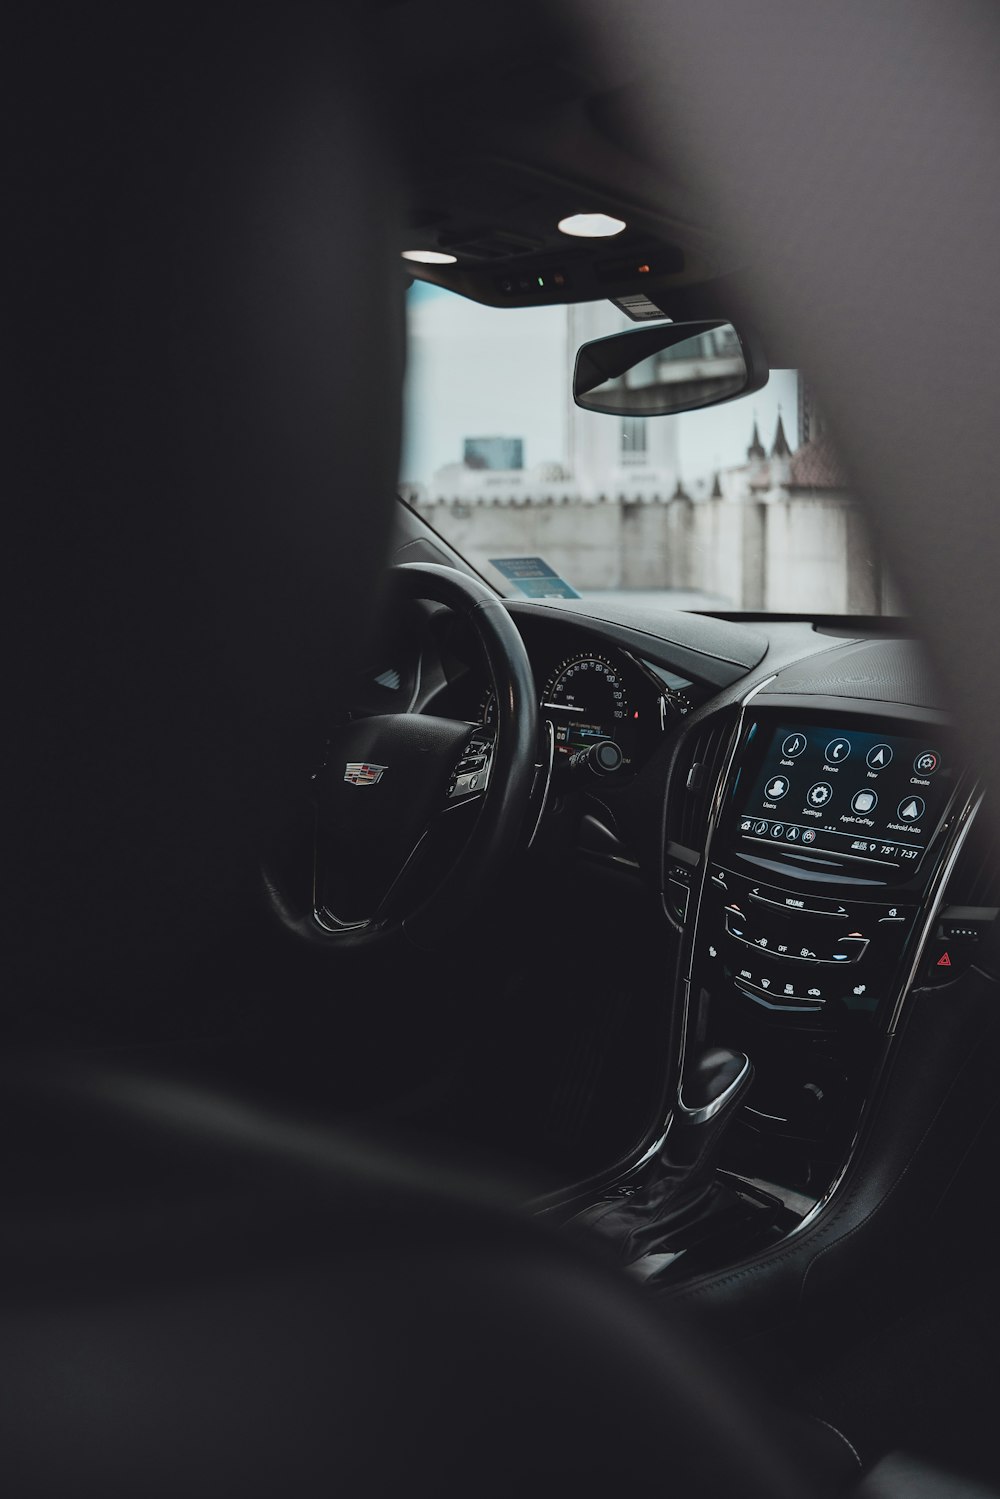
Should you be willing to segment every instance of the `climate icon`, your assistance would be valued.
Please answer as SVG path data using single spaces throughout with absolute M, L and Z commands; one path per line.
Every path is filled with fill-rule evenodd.
M 914 771 L 920 776 L 928 776 L 934 773 L 938 767 L 938 757 L 934 752 L 926 751 L 918 755 L 914 762 Z

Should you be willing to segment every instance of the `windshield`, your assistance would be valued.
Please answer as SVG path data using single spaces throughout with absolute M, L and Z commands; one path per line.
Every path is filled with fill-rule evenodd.
M 679 608 L 727 611 L 873 615 L 900 612 L 808 382 L 795 371 L 774 371 L 762 391 L 707 410 L 666 417 L 618 417 L 584 411 L 573 403 L 571 384 L 575 354 L 581 343 L 636 325 L 609 302 L 519 309 L 492 309 L 419 281 L 408 293 L 409 348 L 400 495 L 504 595 L 622 597 Z

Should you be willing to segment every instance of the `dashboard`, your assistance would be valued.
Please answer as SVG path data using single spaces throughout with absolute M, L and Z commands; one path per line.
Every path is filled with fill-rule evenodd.
M 710 691 L 689 676 L 653 661 L 590 627 L 534 615 L 514 614 L 531 661 L 541 721 L 551 729 L 554 762 L 557 766 L 608 740 L 621 752 L 615 778 L 620 785 L 628 781 L 646 765 L 665 734 L 705 699 Z M 492 726 L 496 708 L 491 681 L 474 639 L 457 620 L 438 618 L 434 644 L 440 663 L 423 681 L 425 710 Z
M 550 742 L 549 781 L 560 807 L 575 806 L 574 841 L 558 843 L 553 857 L 595 869 L 610 863 L 659 897 L 663 995 L 678 1008 L 673 1076 L 683 1076 L 685 1054 L 704 1044 L 736 1047 L 752 1058 L 756 1077 L 726 1142 L 721 1167 L 736 1179 L 765 1185 L 807 1214 L 832 1190 L 852 1157 L 914 989 L 954 982 L 971 963 L 1000 906 L 1000 879 L 970 852 L 980 791 L 956 749 L 934 682 L 915 642 L 889 635 L 849 635 L 849 621 L 825 627 L 797 620 L 737 621 L 577 600 L 507 602 L 529 653 L 542 723 Z M 449 611 L 422 605 L 366 679 L 372 711 L 386 711 L 386 693 L 413 710 L 463 719 L 489 730 L 494 715 L 490 676 L 473 637 Z M 611 741 L 621 753 L 613 772 L 598 779 L 570 774 L 591 747 Z

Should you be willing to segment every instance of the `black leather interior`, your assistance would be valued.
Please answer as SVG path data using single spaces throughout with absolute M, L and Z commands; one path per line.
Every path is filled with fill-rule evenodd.
M 802 1496 L 814 1492 L 798 1456 L 785 1453 L 780 1427 L 690 1330 L 661 1318 L 641 1292 L 589 1250 L 522 1218 L 493 1187 L 346 1137 L 301 1128 L 235 1101 L 134 1073 L 80 1066 L 57 1070 L 50 1062 L 4 1075 L 6 1207 L 0 1237 L 4 1285 L 2 1353 L 4 1462 L 9 1492 L 27 1496 L 77 1493 L 176 1495 L 435 1492 L 441 1494 L 602 1493 L 626 1483 L 684 1495 Z

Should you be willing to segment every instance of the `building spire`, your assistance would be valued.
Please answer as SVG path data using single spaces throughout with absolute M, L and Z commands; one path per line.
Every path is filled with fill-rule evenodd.
M 754 421 L 752 442 L 747 451 L 747 455 L 748 461 L 756 458 L 762 460 L 766 457 L 766 453 L 760 439 L 757 420 L 755 416 Z
M 716 470 L 710 496 L 713 499 L 723 499 L 723 494 L 720 479 L 720 472 Z
M 791 450 L 787 441 L 783 424 L 783 419 L 779 408 L 776 432 L 771 452 L 771 458 L 783 458 L 791 456 Z

